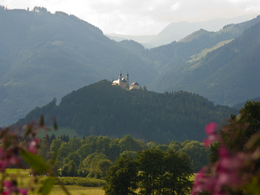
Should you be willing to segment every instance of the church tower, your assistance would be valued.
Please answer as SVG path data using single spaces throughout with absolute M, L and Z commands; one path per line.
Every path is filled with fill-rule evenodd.
M 121 86 L 122 80 L 122 75 L 120 71 L 119 78 L 118 85 Z
M 127 88 L 129 88 L 129 74 L 127 72 L 126 76 Z

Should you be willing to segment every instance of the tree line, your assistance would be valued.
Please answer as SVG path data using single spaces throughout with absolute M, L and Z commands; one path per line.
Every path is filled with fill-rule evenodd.
M 174 141 L 169 144 L 157 144 L 154 142 L 148 142 L 146 143 L 141 140 L 133 138 L 129 135 L 125 135 L 124 137 L 115 139 L 104 136 L 93 136 L 83 137 L 82 139 L 76 138 L 69 138 L 66 134 L 56 138 L 55 135 L 42 138 L 40 148 L 38 152 L 46 161 L 50 160 L 57 150 L 57 154 L 58 152 L 56 170 L 57 174 L 63 176 L 87 176 L 91 178 L 105 178 L 109 167 L 115 163 L 116 159 L 124 155 L 129 156 L 136 160 L 139 152 L 149 149 L 158 150 L 165 152 L 168 150 L 172 150 L 176 152 L 187 154 L 191 160 L 191 167 L 195 173 L 198 170 L 209 162 L 209 150 L 204 147 L 202 143 L 194 140 L 187 140 L 181 143 L 176 141 Z
M 106 180 L 108 184 L 104 188 L 106 195 L 112 195 L 116 194 L 120 195 L 135 194 L 156 194 L 161 195 L 186 194 L 190 193 L 192 182 L 189 177 L 193 175 L 193 171 L 190 167 L 191 161 L 187 154 L 183 153 L 176 152 L 170 149 L 165 152 L 157 149 L 148 149 L 138 152 L 136 160 L 132 156 L 123 155 L 115 161 L 115 163 L 109 170 L 107 174 Z

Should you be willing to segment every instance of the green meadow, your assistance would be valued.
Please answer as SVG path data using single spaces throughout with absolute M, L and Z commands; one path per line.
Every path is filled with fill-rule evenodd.
M 105 193 L 103 189 L 102 191 L 102 187 L 84 187 L 73 185 L 67 185 L 66 187 L 70 193 L 72 195 L 104 195 Z M 53 188 L 51 193 L 49 194 L 52 195 L 66 195 L 64 191 L 59 187 L 61 186 L 55 185 Z
M 10 179 L 14 178 L 18 180 L 18 186 L 21 187 L 26 187 L 29 185 L 33 185 L 32 177 L 29 176 L 30 172 L 30 170 L 28 169 L 7 169 L 6 172 L 6 179 Z M 86 187 L 75 185 L 65 185 L 66 189 L 67 188 L 71 195 L 105 195 L 105 193 L 102 187 Z M 50 194 L 51 195 L 66 195 L 66 194 L 61 188 L 59 185 L 54 185 Z M 194 180 L 195 175 L 194 175 L 190 177 L 190 180 Z M 39 186 L 38 184 L 36 187 L 36 191 Z M 45 177 L 41 177 L 39 179 L 41 180 Z M 76 181 L 79 178 L 75 178 Z M 36 194 L 31 192 L 30 194 Z M 67 177 L 69 179 L 73 179 L 68 177 Z M 59 179 L 63 180 L 62 178 Z
M 29 169 L 7 169 L 6 172 L 6 178 L 7 180 L 12 179 L 12 178 L 17 179 L 19 188 L 20 187 L 27 187 L 31 185 L 33 185 L 33 179 L 30 175 L 29 177 L 30 171 Z M 102 187 L 84 187 L 76 185 L 65 185 L 66 189 L 67 188 L 71 195 L 85 195 L 83 194 L 90 195 L 104 195 L 105 193 L 103 189 L 102 191 Z M 50 194 L 51 195 L 61 195 L 66 194 L 61 188 L 59 185 L 54 185 L 54 186 Z M 39 181 L 40 180 L 44 179 L 44 177 L 39 177 Z M 36 192 L 39 186 L 39 185 L 40 184 L 36 185 Z M 30 194 L 36 194 L 31 192 Z M 76 180 L 78 179 L 76 178 L 75 178 Z

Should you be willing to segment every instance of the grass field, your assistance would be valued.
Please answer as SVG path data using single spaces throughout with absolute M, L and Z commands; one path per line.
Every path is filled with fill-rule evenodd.
M 105 193 L 103 189 L 102 191 L 102 187 L 84 187 L 73 185 L 71 186 L 66 186 L 71 195 L 104 195 Z M 66 195 L 58 185 L 55 185 L 53 188 L 51 193 L 49 194 L 52 195 Z
M 29 169 L 6 169 L 6 179 L 10 179 L 14 178 L 17 179 L 18 183 L 18 186 L 21 187 L 27 187 L 28 183 L 31 182 L 31 178 L 27 176 L 29 175 Z M 1 176 L 2 178 L 2 175 Z
M 27 169 L 7 169 L 6 172 L 7 179 L 11 179 L 14 178 L 18 180 L 18 186 L 21 187 L 28 187 L 28 185 L 31 181 L 32 183 L 32 177 L 29 177 L 29 170 Z M 66 185 L 66 187 L 70 193 L 72 195 L 104 195 L 105 193 L 103 189 L 102 191 L 102 187 L 83 187 L 75 185 Z M 61 188 L 59 185 L 55 185 L 52 190 L 50 194 L 51 195 L 64 195 L 66 194 Z M 29 193 L 32 194 L 36 194 L 34 193 Z
M 105 195 L 105 193 L 103 189 L 102 191 L 102 187 L 85 187 L 74 185 L 66 185 L 66 187 L 70 193 L 72 195 Z M 15 176 L 18 180 L 18 183 L 19 187 L 27 187 L 28 183 L 31 182 L 31 177 L 27 176 L 29 175 L 29 170 L 15 169 L 7 169 L 7 174 L 10 179 Z M 50 194 L 51 195 L 66 195 L 66 194 L 61 188 L 59 185 L 54 185 L 54 186 Z M 191 176 L 190 179 L 192 181 L 194 180 L 195 174 Z M 35 193 L 31 193 L 29 194 L 33 194 Z

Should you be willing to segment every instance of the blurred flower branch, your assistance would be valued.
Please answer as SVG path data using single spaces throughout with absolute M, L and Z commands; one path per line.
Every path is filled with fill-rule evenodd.
M 240 110 L 239 116 L 231 115 L 231 119 L 228 120 L 228 124 L 223 126 L 218 133 L 216 123 L 210 123 L 205 127 L 205 131 L 209 137 L 204 140 L 204 145 L 207 147 L 211 146 L 216 148 L 215 153 L 217 154 L 213 154 L 214 162 L 206 167 L 202 168 L 195 178 L 192 194 L 193 195 L 204 192 L 211 194 L 225 195 L 230 194 L 250 194 L 259 195 L 260 193 L 260 133 L 259 129 L 260 123 L 260 102 L 248 102 L 243 109 Z M 217 144 L 212 142 L 218 142 Z
M 0 170 L 2 177 L 0 181 L 0 191 L 2 195 L 17 194 L 26 195 L 31 191 L 35 191 L 35 185 L 40 186 L 37 191 L 43 195 L 49 194 L 56 180 L 57 180 L 66 194 L 70 194 L 64 186 L 55 175 L 55 168 L 57 153 L 53 155 L 53 157 L 49 164 L 40 156 L 36 154 L 40 146 L 40 141 L 37 137 L 37 133 L 41 130 L 47 132 L 48 128 L 44 125 L 44 121 L 41 115 L 39 122 L 31 122 L 26 125 L 22 128 L 14 129 L 12 126 L 0 129 L 0 138 L 1 142 L 0 153 Z M 6 173 L 7 168 L 15 168 L 24 169 L 30 167 L 31 171 L 30 174 L 31 182 L 28 182 L 27 187 L 18 187 L 18 180 L 17 176 L 9 178 Z M 49 176 L 44 180 L 43 184 L 39 184 L 38 181 L 37 175 L 44 175 Z M 53 129 L 58 129 L 55 120 L 53 123 Z

